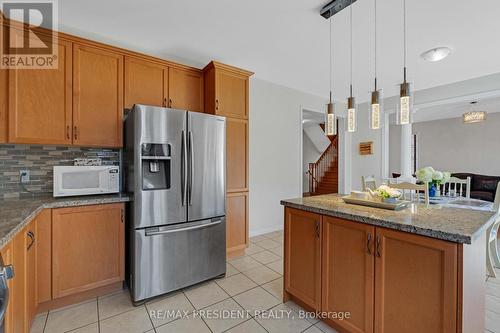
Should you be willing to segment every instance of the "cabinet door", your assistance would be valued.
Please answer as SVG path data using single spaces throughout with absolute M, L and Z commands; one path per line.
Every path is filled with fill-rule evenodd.
M 312 310 L 319 310 L 321 301 L 321 241 L 320 237 L 321 231 L 321 215 L 293 209 L 287 207 L 285 210 L 284 254 L 285 258 L 284 277 L 284 290 L 306 305 Z
M 73 75 L 73 108 L 74 124 L 73 143 L 82 146 L 122 147 L 123 87 L 123 56 L 112 52 L 86 46 L 74 44 Z
M 7 133 L 8 125 L 8 121 L 7 114 L 9 109 L 8 106 L 8 87 L 9 89 L 8 80 L 8 70 L 4 69 L 0 69 L 0 143 L 5 143 L 8 139 Z
M 248 237 L 248 223 L 247 219 L 248 205 L 248 193 L 244 192 L 245 193 L 228 193 L 226 202 L 227 206 L 226 211 L 226 245 L 228 253 L 243 250 L 246 248 Z
M 123 204 L 102 205 L 55 209 L 52 210 L 52 240 L 53 264 L 52 275 L 53 283 L 52 290 L 54 299 L 74 294 L 124 280 L 124 237 Z
M 136 58 L 126 57 L 125 62 L 125 108 L 131 109 L 134 104 L 140 104 L 167 107 L 168 94 L 168 67 L 163 66 L 153 62 Z
M 216 70 L 216 114 L 235 118 L 248 119 L 248 77 L 228 71 L 220 70 Z
M 9 70 L 9 128 L 8 132 L 9 142 L 16 143 L 55 144 L 71 144 L 72 108 L 72 44 L 61 40 L 58 43 L 58 69 L 15 69 Z
M 322 243 L 322 312 L 335 312 L 350 311 L 350 317 L 342 320 L 326 319 L 334 326 L 349 332 L 373 332 L 374 273 L 374 250 L 375 228 L 371 226 L 326 216 L 323 219 Z
M 169 107 L 179 109 L 184 109 L 190 111 L 194 111 L 203 112 L 203 80 L 202 73 L 196 71 L 171 68 L 169 70 Z
M 376 227 L 376 243 L 379 243 L 376 259 L 375 270 L 375 332 L 380 333 L 406 332 L 408 333 L 456 332 L 457 310 L 457 244 L 416 235 Z
M 45 209 L 37 215 L 37 267 L 38 303 L 42 303 L 51 300 L 51 278 L 52 262 L 51 239 L 52 235 L 51 228 L 52 223 L 51 218 L 51 209 Z
M 13 313 L 13 323 L 12 328 L 14 333 L 25 333 L 25 323 L 27 319 L 26 314 L 26 286 L 25 282 L 26 272 L 26 253 L 25 240 L 27 231 L 26 227 L 17 234 L 13 240 L 13 256 L 14 278 L 11 280 L 13 287 L 10 300 Z
M 244 120 L 230 118 L 226 118 L 226 163 L 227 167 L 226 172 L 226 187 L 228 192 L 239 192 L 248 190 L 248 121 Z
M 14 281 L 12 279 L 7 281 L 7 285 L 9 289 L 10 293 L 10 300 L 8 305 L 6 311 L 4 319 L 4 333 L 12 333 L 13 331 L 14 314 L 13 309 L 14 300 L 17 296 L 14 294 L 13 285 Z M 14 265 L 13 258 L 13 242 L 8 242 L 0 251 L 4 265 Z
M 25 261 L 26 268 L 25 269 L 25 312 L 25 332 L 30 332 L 31 325 L 36 313 L 38 303 L 37 296 L 37 223 L 37 219 L 34 219 L 28 226 L 24 235 Z

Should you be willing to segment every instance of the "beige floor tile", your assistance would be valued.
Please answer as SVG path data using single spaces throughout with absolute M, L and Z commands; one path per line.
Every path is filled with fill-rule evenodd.
M 273 240 L 280 243 L 281 244 L 285 243 L 284 242 L 284 236 L 278 236 L 280 237 L 272 238 L 272 240 Z
M 165 324 L 180 318 L 186 314 L 192 312 L 194 308 L 182 291 L 177 293 L 170 295 L 166 297 L 146 304 L 146 306 L 149 315 L 153 323 L 154 327 L 158 327 Z
M 30 333 L 43 333 L 45 326 L 46 321 L 48 313 L 44 313 L 42 314 L 38 314 L 33 321 Z
M 313 326 L 310 327 L 304 331 L 302 332 L 305 333 L 323 333 L 319 328 L 313 325 Z
M 279 278 L 279 279 L 274 280 L 263 285 L 261 286 L 277 298 L 281 300 L 283 299 L 283 278 Z
M 128 290 L 125 291 L 118 293 L 113 294 L 113 295 L 101 298 L 98 299 L 99 309 L 99 316 L 100 320 L 104 319 L 129 311 L 136 309 L 132 304 Z
M 256 311 L 261 311 L 268 310 L 281 303 L 281 301 L 276 298 L 261 287 L 258 287 L 253 289 L 249 290 L 234 297 L 235 301 L 246 310 L 253 316 Z
M 184 290 L 186 296 L 196 309 L 200 309 L 213 304 L 222 301 L 230 296 L 219 286 L 215 282 L 211 281 L 210 282 L 199 285 L 194 286 Z
M 231 261 L 230 264 L 240 271 L 243 271 L 258 267 L 263 265 L 251 257 L 249 256 L 244 256 L 246 257 L 239 258 Z
M 251 255 L 265 250 L 265 249 L 259 246 L 254 243 L 250 243 L 250 245 L 246 248 L 245 252 L 247 255 Z
M 279 256 L 267 250 L 260 252 L 252 255 L 250 256 L 259 262 L 263 264 L 267 264 L 278 260 L 281 258 Z
M 256 243 L 257 242 L 262 241 L 266 239 L 268 239 L 262 235 L 257 235 L 259 236 L 255 236 L 250 238 L 250 242 Z
M 68 332 L 69 333 L 99 333 L 99 330 L 98 323 L 95 323 L 88 325 L 78 329 Z
M 275 254 L 280 257 L 283 257 L 283 253 L 284 253 L 283 247 L 276 247 L 278 248 L 274 248 L 267 250 Z
M 305 319 L 311 323 L 312 324 L 316 324 L 321 320 L 317 319 L 316 318 L 315 313 L 307 311 L 300 306 L 296 304 L 296 303 L 292 301 L 289 301 L 285 303 L 288 307 L 294 310 L 295 312 L 300 313 L 305 313 L 307 312 L 309 314 Z
M 226 277 L 228 277 L 239 273 L 240 272 L 229 263 L 226 263 Z
M 270 239 L 266 239 L 255 243 L 259 246 L 265 249 L 269 249 L 279 247 L 281 246 L 281 243 L 275 241 Z
M 222 332 L 231 328 L 251 318 L 246 314 L 245 310 L 240 307 L 233 299 L 228 299 L 202 310 L 206 311 L 206 315 L 201 314 L 205 322 L 209 327 L 211 331 L 215 333 Z M 218 314 L 220 318 L 215 318 L 214 314 Z
M 45 333 L 51 333 L 64 332 L 85 326 L 98 321 L 97 308 L 97 300 L 93 300 L 93 301 L 66 308 L 52 312 L 49 312 L 46 324 Z
M 145 306 L 141 306 L 132 311 L 126 312 L 116 316 L 100 321 L 100 333 L 141 333 L 153 329 L 153 327 L 150 320 Z
M 255 283 L 246 276 L 240 273 L 236 275 L 222 279 L 216 280 L 216 283 L 222 288 L 230 295 L 233 296 L 253 288 L 258 285 Z
M 274 239 L 283 237 L 284 233 L 283 230 L 279 230 L 279 231 L 272 232 L 264 235 L 263 236 L 270 239 Z
M 257 268 L 249 270 L 243 273 L 253 281 L 259 285 L 261 285 L 271 281 L 279 278 L 280 276 L 279 274 L 269 268 L 265 266 L 262 266 Z
M 225 332 L 230 333 L 267 333 L 265 329 L 257 323 L 254 319 L 251 319 L 247 321 L 238 325 L 227 331 Z
M 306 320 L 299 318 L 299 315 L 289 307 L 284 304 L 280 304 L 269 311 L 273 311 L 273 317 L 258 316 L 255 318 L 268 332 L 273 333 L 296 333 L 301 332 L 310 327 L 311 323 Z
M 169 323 L 156 329 L 156 333 L 210 333 L 211 331 L 203 321 L 202 319 L 189 317 L 187 318 L 183 318 Z
M 276 272 L 280 274 L 281 275 L 283 275 L 283 261 L 282 259 L 268 264 L 266 266 Z
M 321 321 L 320 321 L 313 326 L 317 327 L 321 332 L 328 333 L 337 333 L 339 332 L 325 323 Z

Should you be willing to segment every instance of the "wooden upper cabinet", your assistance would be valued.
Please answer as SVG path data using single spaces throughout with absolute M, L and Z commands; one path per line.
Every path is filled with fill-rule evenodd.
M 350 317 L 340 320 L 328 317 L 327 321 L 333 324 L 336 328 L 351 332 L 373 332 L 374 273 L 374 251 L 375 227 L 331 217 L 323 216 L 322 243 L 322 312 L 337 312 L 350 311 Z
M 8 96 L 9 106 L 8 122 L 9 120 L 8 141 L 14 143 L 37 144 L 71 144 L 72 108 L 72 43 L 58 40 L 58 69 L 9 69 L 8 81 L 9 91 Z
M 203 77 L 201 72 L 192 70 L 188 70 L 173 68 L 169 68 L 169 101 L 168 106 L 172 108 L 181 109 L 192 111 L 203 112 Z
M 284 271 L 285 291 L 292 295 L 301 301 L 312 310 L 320 310 L 321 306 L 321 241 L 320 237 L 321 231 L 321 215 L 316 214 L 294 209 L 286 207 L 285 211 L 284 260 L 285 264 Z
M 100 205 L 53 209 L 52 214 L 52 291 L 54 299 L 93 289 L 124 280 L 124 244 L 125 238 L 124 229 L 124 204 L 106 204 Z
M 8 141 L 8 93 L 8 70 L 4 69 L 0 69 L 0 143 L 4 143 Z
M 168 67 L 159 64 L 154 62 L 130 57 L 125 57 L 125 108 L 130 109 L 136 104 L 141 104 L 166 107 L 168 103 Z
M 122 147 L 123 91 L 123 82 L 124 60 L 121 54 L 102 49 L 75 44 L 73 54 L 73 143 L 80 146 L 118 147 Z
M 226 118 L 226 125 L 226 184 L 227 192 L 239 192 L 248 190 L 248 122 L 249 121 L 231 118 Z
M 375 333 L 382 333 L 405 332 L 410 333 L 457 332 L 457 256 L 458 248 L 457 244 L 412 234 L 377 227 L 376 233 L 380 246 L 377 252 L 375 268 Z
M 241 193 L 228 193 L 226 201 L 227 208 L 226 217 L 226 242 L 227 252 L 230 253 L 236 251 L 241 251 L 246 248 L 248 240 L 248 225 L 247 221 L 248 201 L 248 193 L 245 192 Z
M 213 61 L 204 68 L 204 96 L 205 112 L 234 118 L 248 119 L 249 109 L 248 105 L 249 81 L 249 77 L 254 73 L 240 69 Z

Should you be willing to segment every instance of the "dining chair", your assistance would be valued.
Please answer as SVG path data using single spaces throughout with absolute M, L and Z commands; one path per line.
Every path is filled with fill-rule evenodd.
M 450 179 L 445 183 L 439 186 L 442 196 L 447 196 L 451 197 L 460 196 L 464 196 L 464 189 L 465 191 L 465 198 L 470 199 L 471 176 L 466 178 L 467 179 L 463 179 L 455 177 L 450 177 Z
M 493 206 L 494 211 L 497 212 L 496 220 L 494 222 L 487 230 L 487 240 L 488 238 L 487 247 L 487 253 L 486 260 L 487 272 L 490 277 L 496 277 L 495 267 L 500 268 L 500 255 L 497 244 L 498 240 L 498 232 L 500 224 L 500 181 L 497 185 L 496 193 Z
M 371 176 L 361 176 L 362 185 L 362 189 L 363 191 L 367 191 L 367 189 L 375 190 L 377 189 L 375 177 L 373 175 Z
M 392 188 L 398 189 L 402 191 L 402 193 L 403 199 L 407 200 L 407 193 L 408 195 L 409 193 L 409 198 L 408 200 L 413 200 L 415 196 L 418 199 L 420 199 L 420 192 L 424 192 L 424 199 L 426 204 L 429 205 L 429 188 L 428 184 L 417 184 L 406 182 L 402 182 L 400 183 L 390 184 L 389 186 Z

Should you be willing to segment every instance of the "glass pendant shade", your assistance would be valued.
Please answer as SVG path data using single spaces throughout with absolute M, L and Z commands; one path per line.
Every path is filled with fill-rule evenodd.
M 355 132 L 356 130 L 356 108 L 355 101 L 354 97 L 349 97 L 348 99 L 347 128 L 348 132 Z
M 402 125 L 411 124 L 412 120 L 413 101 L 410 90 L 410 84 L 405 81 L 400 86 L 400 100 L 398 105 L 397 118 L 397 124 Z
M 381 96 L 381 92 L 378 90 L 376 90 L 372 92 L 371 97 L 371 102 L 369 108 L 370 120 L 369 128 L 375 130 L 380 129 L 382 126 L 382 118 L 383 108 L 381 103 L 382 99 Z
M 331 103 L 327 104 L 326 123 L 325 130 L 325 134 L 330 137 L 337 135 L 337 129 L 335 116 L 334 109 L 334 104 L 330 102 Z

